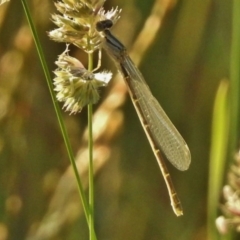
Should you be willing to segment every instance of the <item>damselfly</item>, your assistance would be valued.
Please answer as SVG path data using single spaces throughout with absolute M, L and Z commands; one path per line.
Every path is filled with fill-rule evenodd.
M 102 46 L 114 61 L 126 82 L 130 96 L 140 120 L 157 160 L 168 189 L 172 207 L 176 215 L 179 216 L 183 214 L 182 207 L 173 184 L 168 170 L 163 160 L 162 152 L 171 163 L 178 169 L 182 171 L 187 170 L 191 161 L 190 151 L 186 143 L 180 134 L 174 126 L 156 99 L 155 99 L 150 90 L 142 75 L 129 56 L 125 47 L 109 30 L 113 24 L 111 20 L 106 20 L 100 21 L 95 25 L 98 32 L 102 32 L 104 38 Z

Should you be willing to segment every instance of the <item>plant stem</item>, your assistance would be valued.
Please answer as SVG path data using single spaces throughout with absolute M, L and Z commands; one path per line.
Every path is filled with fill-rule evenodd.
M 90 240 L 95 239 L 93 238 L 94 222 L 94 175 L 93 156 L 93 146 L 92 127 L 92 104 L 89 104 L 88 107 L 88 139 L 89 157 L 89 211 L 89 217 L 90 235 Z
M 89 234 L 90 240 L 93 240 L 94 238 L 94 192 L 94 175 L 93 156 L 93 140 L 92 121 L 92 104 L 88 104 L 88 138 L 89 158 L 89 211 Z M 93 55 L 94 54 L 90 53 L 88 55 L 88 69 L 90 72 L 93 68 Z

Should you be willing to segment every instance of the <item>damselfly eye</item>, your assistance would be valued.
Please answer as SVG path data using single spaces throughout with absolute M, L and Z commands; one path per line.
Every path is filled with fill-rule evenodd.
M 113 22 L 111 20 L 107 19 L 107 20 L 100 21 L 96 23 L 96 30 L 99 32 L 103 31 L 112 27 L 113 26 Z

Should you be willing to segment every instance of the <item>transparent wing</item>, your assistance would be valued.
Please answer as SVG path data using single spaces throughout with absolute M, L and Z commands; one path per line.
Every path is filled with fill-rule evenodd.
M 115 63 L 119 65 L 119 68 L 124 76 L 128 86 L 133 103 L 136 108 L 140 108 L 140 110 L 136 109 L 142 124 L 145 129 L 146 127 L 146 134 L 149 130 L 151 137 L 154 142 L 154 146 L 157 146 L 165 155 L 168 160 L 178 169 L 182 171 L 187 170 L 189 166 L 191 161 L 191 157 L 189 149 L 186 143 L 180 134 L 174 126 L 158 102 L 152 94 L 143 77 L 139 70 L 137 69 L 132 61 L 128 55 L 125 55 L 121 60 Z

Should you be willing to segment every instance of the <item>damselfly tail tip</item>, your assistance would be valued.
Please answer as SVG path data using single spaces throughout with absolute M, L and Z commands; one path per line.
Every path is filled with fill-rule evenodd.
M 178 217 L 183 215 L 183 210 L 182 205 L 179 198 L 178 197 L 176 193 L 174 194 L 172 194 L 170 198 L 171 200 L 171 205 L 173 210 L 177 217 Z
M 175 209 L 174 213 L 175 213 L 177 217 L 179 217 L 183 215 L 183 211 L 178 209 L 177 210 Z
M 181 203 L 177 204 L 179 205 L 172 204 L 172 207 L 174 212 L 177 217 L 182 216 L 183 215 L 183 211 Z

